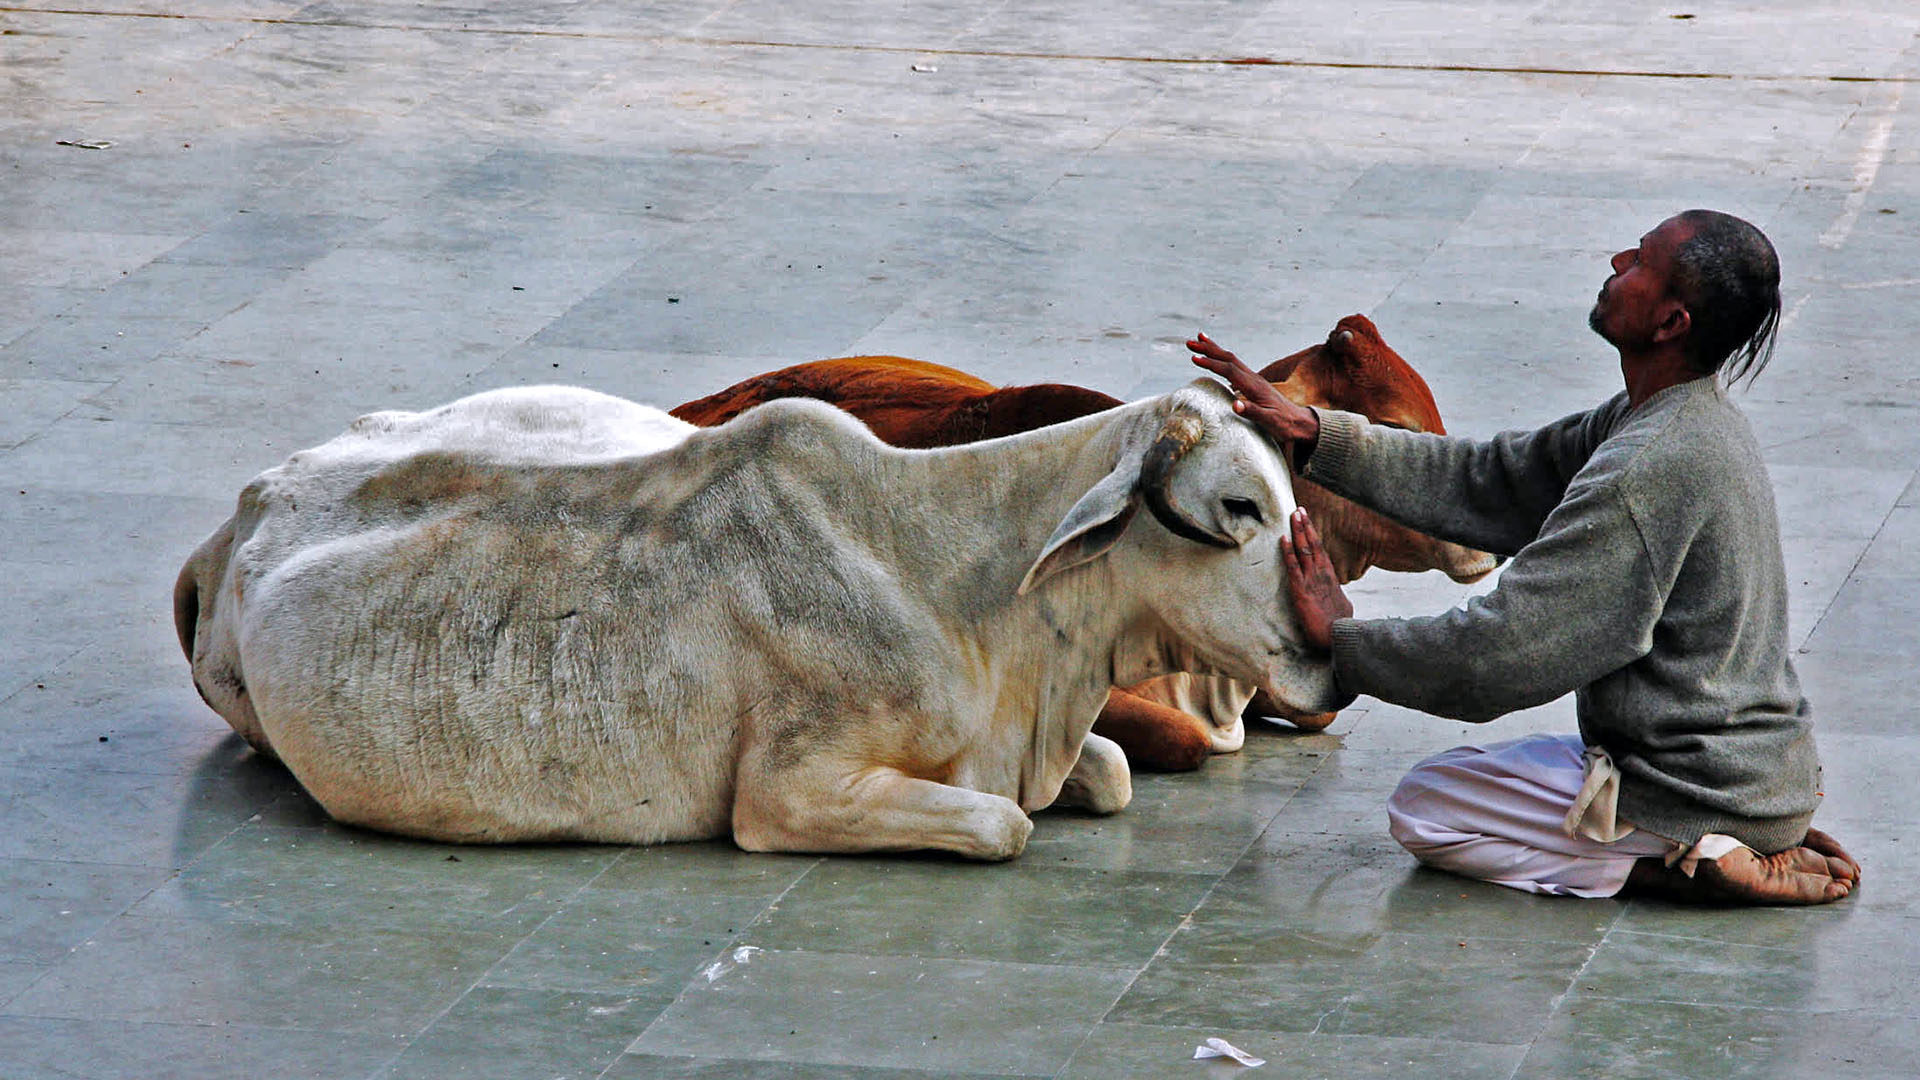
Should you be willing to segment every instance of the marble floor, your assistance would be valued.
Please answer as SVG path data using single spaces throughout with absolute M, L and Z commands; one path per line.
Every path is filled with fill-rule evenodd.
M 1920 242 L 1920 9 L 1909 1 L 1167 0 L 1163 3 L 525 0 L 513 5 L 405 0 L 13 0 L 0 9 L 0 982 L 0 1077 L 380 1078 L 1222 1077 L 1243 1067 L 1190 1060 L 1207 1036 L 1228 1038 L 1285 1077 L 1911 1077 L 1920 1074 L 1920 860 L 1908 855 L 1920 746 L 1910 683 L 1920 651 Z M 1127 397 L 1169 390 L 1192 376 L 1179 342 L 1198 328 L 1262 360 L 1318 341 L 1341 315 L 1364 311 L 1429 379 L 1452 431 L 1483 435 L 1587 407 L 1619 387 L 1615 360 L 1583 323 L 1609 254 L 1688 205 L 1739 212 L 1769 231 L 1785 264 L 1786 316 L 1777 360 L 1741 402 L 1763 440 L 1782 509 L 1798 664 L 1817 712 L 1828 795 L 1820 818 L 1868 867 L 1861 890 L 1829 909 L 1743 912 L 1536 898 L 1421 871 L 1385 836 L 1383 798 L 1413 759 L 1461 740 L 1568 728 L 1567 700 L 1474 729 L 1362 699 L 1324 735 L 1265 730 L 1195 774 L 1139 776 L 1134 805 L 1110 819 L 1046 811 L 1017 861 L 746 856 L 729 846 L 467 848 L 403 841 L 332 825 L 282 768 L 253 756 L 195 696 L 170 623 L 173 575 L 250 476 L 373 409 L 426 407 L 480 388 L 558 380 L 670 405 L 776 365 L 863 351 L 916 355 L 1003 381 L 1073 381 Z M 1439 577 L 1373 573 L 1353 590 L 1364 615 L 1439 611 L 1469 592 Z

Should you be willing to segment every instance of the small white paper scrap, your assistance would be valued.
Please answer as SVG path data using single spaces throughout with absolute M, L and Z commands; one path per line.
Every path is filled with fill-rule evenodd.
M 749 963 L 753 955 L 762 951 L 758 946 L 738 946 L 731 951 L 730 955 L 714 961 L 701 971 L 707 982 L 711 983 L 735 968 Z
M 1196 1047 L 1194 1054 L 1195 1061 L 1225 1057 L 1247 1067 L 1258 1067 L 1265 1064 L 1266 1060 L 1247 1053 L 1218 1037 L 1208 1037 L 1203 1045 Z

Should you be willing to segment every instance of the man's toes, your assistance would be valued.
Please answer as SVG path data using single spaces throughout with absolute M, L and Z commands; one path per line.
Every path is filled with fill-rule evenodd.
M 1838 857 L 1826 856 L 1827 873 L 1835 880 L 1846 884 L 1849 888 L 1857 882 L 1859 877 L 1857 867 L 1847 860 Z
M 1764 861 L 1787 871 L 1815 875 L 1821 877 L 1836 877 L 1831 868 L 1832 860 L 1827 856 L 1811 848 L 1802 846 L 1786 850 L 1767 857 Z
M 1853 857 L 1830 835 L 1819 829 L 1809 827 L 1802 845 L 1813 849 L 1823 855 L 1840 859 L 1849 869 L 1849 879 L 1857 881 L 1861 874 L 1861 868 L 1858 860 Z
M 1763 857 L 1756 856 L 1748 849 L 1737 850 L 1717 861 L 1703 862 L 1698 872 L 1715 891 L 1731 901 L 1764 904 L 1810 904 L 1830 902 L 1845 897 L 1851 890 L 1850 883 L 1833 875 L 1828 868 L 1826 858 L 1806 848 L 1797 848 Z

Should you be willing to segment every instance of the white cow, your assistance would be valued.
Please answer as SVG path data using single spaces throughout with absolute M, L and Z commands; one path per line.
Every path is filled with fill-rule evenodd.
M 925 452 L 888 448 L 844 412 L 805 399 L 770 403 L 716 429 L 696 429 L 657 410 L 579 388 L 542 387 L 482 393 L 424 413 L 378 412 L 248 484 L 233 516 L 186 563 L 175 592 L 176 622 L 202 696 L 259 750 L 275 753 L 332 816 L 347 823 L 442 840 L 653 842 L 732 836 L 746 850 L 855 852 L 934 848 L 991 860 L 1019 854 L 1032 827 L 1026 813 L 1059 800 L 1110 813 L 1130 800 L 1130 780 L 1118 746 L 1087 731 L 1111 688 L 1177 669 L 1232 674 L 1307 712 L 1334 707 L 1330 668 L 1301 651 L 1277 544 L 1294 504 L 1287 469 L 1216 384 L 1203 381 L 1168 395 L 1008 439 Z

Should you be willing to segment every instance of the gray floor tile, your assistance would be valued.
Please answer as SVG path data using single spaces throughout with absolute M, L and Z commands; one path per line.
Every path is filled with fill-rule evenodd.
M 84 290 L 46 286 L 31 286 L 19 285 L 7 290 L 6 295 L 0 299 L 0 346 L 4 346 L 49 318 L 67 309 L 87 294 Z
M 1531 1042 L 1548 1010 L 1589 957 L 1589 945 L 1501 938 L 1196 923 L 1176 935 L 1112 1011 L 1108 1019 L 1132 1023 L 1364 1034 L 1512 1044 Z
M 231 729 L 199 699 L 191 683 L 188 665 L 167 627 L 148 624 L 130 633 L 119 632 L 102 635 L 50 668 L 33 673 L 32 682 L 0 701 L 0 748 L 17 767 L 55 770 L 81 768 L 102 773 L 141 773 L 173 775 L 191 772 L 231 736 Z
M 389 400 L 407 395 L 444 395 L 466 374 L 481 369 L 530 334 L 527 317 L 497 311 L 478 315 L 432 308 L 368 308 L 334 303 L 289 301 L 251 304 L 209 326 L 205 332 L 172 352 L 174 356 L 246 362 L 279 370 L 283 385 L 302 386 L 302 398 L 332 396 L 325 392 L 334 385 L 350 392 L 385 394 Z
M 96 771 L 85 767 L 60 769 L 0 767 L 0 779 L 10 796 L 0 807 L 0 858 L 26 858 L 170 868 L 187 866 L 295 782 L 282 768 L 257 761 L 237 738 L 219 743 L 192 774 L 152 774 Z
M 6 414 L 0 418 L 0 449 L 14 447 L 33 438 L 54 422 L 76 409 L 87 396 L 100 390 L 106 384 L 41 378 L 25 379 L 0 379 L 0 395 L 4 395 L 9 404 Z
M 720 958 L 765 905 L 737 899 L 706 901 L 696 898 L 633 897 L 604 892 L 585 893 L 513 948 L 485 977 L 489 985 L 538 989 L 567 989 L 620 993 L 659 1004 L 671 1001 L 682 985 Z
M 535 1075 L 545 1080 L 589 1080 L 600 1076 L 657 1014 L 660 1006 L 615 994 L 480 987 L 471 991 L 411 1041 L 400 1057 L 378 1075 L 381 1080 L 450 1080 L 454 1078 L 517 1080 Z
M 1878 578 L 1920 577 L 1920 508 L 1896 506 L 1889 514 L 1861 559 L 1857 572 L 1863 577 Z
M 259 211 L 243 212 L 166 253 L 161 262 L 195 265 L 289 269 L 302 267 L 375 224 L 375 219 L 325 214 L 292 215 Z
M 58 315 L 10 343 L 1 354 L 9 370 L 25 378 L 74 382 L 113 382 L 197 334 L 207 326 L 203 320 L 168 316 L 99 319 Z
M 1275 819 L 1278 828 L 1291 832 L 1374 837 L 1383 835 L 1386 827 L 1385 800 L 1413 762 L 1399 750 L 1370 751 L 1341 749 L 1327 755 L 1324 761 Z
M 1308 934 L 1418 934 L 1502 937 L 1594 944 L 1615 924 L 1623 905 L 1609 902 L 1567 902 L 1424 869 L 1382 830 L 1378 836 L 1335 836 L 1281 831 L 1277 824 L 1215 887 L 1192 920 L 1196 925 L 1270 928 Z
M 156 868 L 24 859 L 0 859 L 0 894 L 9 897 L 6 909 L 0 909 L 0 964 L 51 965 L 168 878 L 170 872 Z
M 7 239 L 0 247 L 0 276 L 30 287 L 89 288 L 107 285 L 120 275 L 132 271 L 179 244 L 185 238 L 179 235 L 68 231 L 24 228 L 7 228 L 0 232 Z
M 126 916 L 115 921 L 8 1005 L 9 1012 L 23 1016 L 335 1030 L 387 1036 L 414 1035 L 453 1003 L 512 941 L 504 934 L 447 927 L 412 931 L 378 929 L 351 922 L 288 926 Z
M 1804 648 L 1810 651 L 1893 652 L 1911 656 L 1920 650 L 1920 629 L 1903 616 L 1920 605 L 1920 576 L 1897 578 L 1872 578 L 1856 576 L 1843 586 L 1806 641 Z
M 618 857 L 618 849 L 589 846 L 523 847 L 476 847 L 424 843 L 338 826 L 318 830 L 249 825 L 223 841 L 132 909 L 139 916 L 300 926 L 354 920 L 371 927 L 423 931 L 450 925 L 469 930 L 532 931 Z
M 1906 975 L 1914 963 L 1913 919 L 1855 910 L 1838 919 L 1825 912 L 1808 913 L 1798 933 L 1785 932 L 1780 922 L 1760 923 L 1755 935 L 1765 944 L 1744 944 L 1741 914 L 1727 915 L 1709 937 L 1685 937 L 1620 929 L 1607 936 L 1579 977 L 1581 990 L 1615 999 L 1787 1010 L 1802 1013 L 1864 1011 L 1920 1017 L 1920 991 Z M 1658 920 L 1649 915 L 1636 922 L 1658 926 Z
M 1003 1074 L 984 1072 L 967 1072 L 774 1061 L 759 1061 L 734 1058 L 636 1054 L 622 1056 L 602 1075 L 601 1080 L 762 1080 L 932 1080 L 939 1077 L 977 1077 Z
M 801 1063 L 990 1072 L 1019 1075 L 1052 1075 L 1064 1065 L 1070 1052 L 1124 988 L 1130 973 L 1120 969 L 791 952 L 764 952 L 713 978 L 698 979 L 631 1048 L 649 1054 L 696 1055 L 724 1042 L 735 1057 Z M 996 1033 L 990 1041 L 977 1038 L 983 1030 Z
M 549 989 L 579 989 L 626 993 L 665 1004 L 694 973 L 724 954 L 770 904 L 815 867 L 815 859 L 748 854 L 717 843 L 664 846 L 631 850 L 524 939 L 485 976 L 489 985 Z
M 1913 668 L 1912 656 L 1903 652 L 1877 649 L 1853 650 L 1822 650 L 1798 653 L 1792 658 L 1804 692 L 1814 710 L 1817 738 L 1832 733 L 1868 735 L 1907 736 L 1915 734 L 1912 710 L 1905 704 Z
M 205 324 L 220 319 L 286 278 L 293 270 L 279 267 L 246 267 L 156 260 L 120 277 L 101 288 L 84 293 L 63 314 L 72 319 L 113 325 L 133 319 L 183 319 Z
M 70 487 L 81 474 L 89 478 L 88 488 L 96 494 L 179 497 L 231 503 L 246 482 L 263 470 L 278 464 L 294 451 L 330 438 L 368 408 L 338 410 L 338 420 L 327 424 L 309 417 L 302 422 L 312 433 L 288 435 L 289 423 L 221 424 L 220 439 L 210 442 L 201 426 L 174 422 L 117 421 L 109 417 L 71 415 L 7 454 L 13 481 L 30 490 Z M 116 463 L 112 470 L 87 470 L 104 453 Z M 208 520 L 207 533 L 217 526 L 223 515 Z
M 0 961 L 0 1009 L 4 1009 L 10 1001 L 47 973 L 49 965 L 28 962 Z
M 928 860 L 834 860 L 815 869 L 747 930 L 743 940 L 770 949 L 1113 966 L 1143 966 L 1198 903 L 1212 882 L 1205 875 L 1075 869 L 1024 859 L 987 868 Z M 953 897 L 964 894 L 968 904 L 955 907 Z
M 1121 1076 L 1147 1078 L 1196 1078 L 1218 1080 L 1245 1075 L 1245 1067 L 1225 1058 L 1197 1063 L 1193 1052 L 1210 1038 L 1223 1038 L 1236 1048 L 1265 1059 L 1266 1065 L 1290 1077 L 1395 1080 L 1402 1077 L 1459 1078 L 1508 1077 L 1526 1048 L 1485 1043 L 1361 1035 L 1319 1034 L 1103 1022 L 1076 1052 L 1061 1080 L 1091 1080 Z
M 22 1076 L 196 1078 L 207 1080 L 249 1080 L 268 1075 L 294 1080 L 362 1080 L 404 1048 L 404 1041 L 389 1036 L 249 1026 L 240 1024 L 132 1023 L 85 1019 L 0 1016 L 0 1057 Z
M 1298 785 L 1248 783 L 1228 792 L 1211 791 L 1204 783 L 1147 785 L 1136 776 L 1135 798 L 1129 807 L 1112 816 L 1097 816 L 1070 810 L 1046 810 L 1034 815 L 1035 826 L 1022 859 L 1063 867 L 1218 874 L 1231 866 L 1266 826 Z
M 1808 1013 L 1799 1011 L 1623 1001 L 1576 993 L 1567 999 L 1513 1076 L 1530 1080 L 1597 1076 L 1644 1078 L 1695 1077 L 1813 1080 L 1824 1077 L 1894 1078 L 1912 1075 L 1920 1060 L 1911 1019 L 1872 1013 Z

